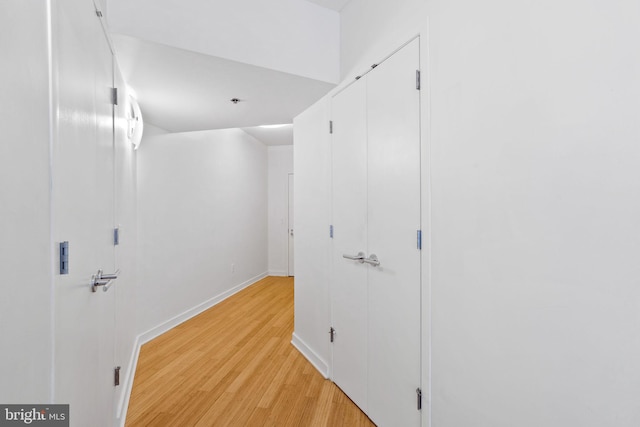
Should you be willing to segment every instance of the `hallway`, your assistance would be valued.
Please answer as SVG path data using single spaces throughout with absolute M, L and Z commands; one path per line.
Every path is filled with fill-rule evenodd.
M 127 426 L 367 426 L 374 425 L 332 382 L 325 380 L 290 343 L 293 326 L 293 278 L 267 277 L 143 346 L 139 357 L 127 419 Z

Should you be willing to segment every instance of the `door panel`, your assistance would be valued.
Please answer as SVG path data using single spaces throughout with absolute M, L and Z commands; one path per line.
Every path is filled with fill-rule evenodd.
M 93 173 L 99 176 L 95 179 L 99 184 L 96 204 L 102 209 L 97 226 L 102 236 L 95 243 L 98 254 L 98 267 L 105 273 L 112 273 L 116 271 L 114 236 L 115 212 L 114 110 L 111 91 L 114 86 L 113 70 L 114 66 L 112 52 L 99 21 L 96 27 L 96 40 L 95 44 L 96 56 L 95 66 L 96 72 L 95 97 L 96 102 L 98 159 L 101 168 Z M 96 292 L 100 305 L 97 334 L 99 338 L 99 376 L 97 385 L 101 409 L 104 413 L 105 424 L 110 424 L 114 414 L 115 387 L 114 383 L 116 314 L 115 307 L 115 288 L 118 281 L 114 280 L 110 287 L 104 287 Z
M 415 40 L 334 97 L 332 103 L 333 130 L 332 143 L 332 186 L 334 231 L 332 263 L 332 318 L 336 333 L 333 349 L 333 380 L 379 426 L 418 426 L 421 419 L 417 404 L 416 388 L 420 387 L 421 371 L 420 311 L 421 307 L 420 251 L 417 245 L 417 234 L 420 229 L 420 115 L 419 92 L 416 87 L 416 72 L 419 68 L 419 41 Z M 375 254 L 380 262 L 380 266 L 344 259 L 343 254 L 356 255 L 361 250 L 369 260 Z
M 100 268 L 109 273 L 114 267 L 113 230 L 113 136 L 110 91 L 112 84 L 112 56 L 91 2 L 66 1 L 54 3 L 53 11 L 56 94 L 58 121 L 53 153 L 53 225 L 55 241 L 69 241 L 69 275 L 56 275 L 55 286 L 55 402 L 71 404 L 72 425 L 111 425 L 113 387 L 113 327 L 114 315 L 111 295 L 100 290 L 92 294 L 90 284 L 91 276 Z
M 288 174 L 288 276 L 292 277 L 295 273 L 294 272 L 294 198 L 293 200 L 294 192 L 294 174 Z
M 334 232 L 332 258 L 332 281 L 331 290 L 333 326 L 336 332 L 333 348 L 333 380 L 359 407 L 366 411 L 367 401 L 367 270 L 361 263 L 343 258 L 343 254 L 355 255 L 360 251 L 366 251 L 366 219 L 367 211 L 366 178 L 367 174 L 366 161 L 366 89 L 364 81 L 358 81 L 334 97 L 332 103 L 332 110 L 334 121 L 332 140 L 332 194 L 333 200 L 332 211 Z
M 135 324 L 134 289 L 136 270 L 136 193 L 136 154 L 127 135 L 127 112 L 129 105 L 125 82 L 117 66 L 114 66 L 114 77 L 115 85 L 118 89 L 118 104 L 114 108 L 114 145 L 115 167 L 115 223 L 119 230 L 119 243 L 115 248 L 116 269 L 120 271 L 118 278 L 110 290 L 115 295 L 116 327 L 116 352 L 114 364 L 121 367 L 121 386 L 116 388 L 116 410 L 115 417 L 119 418 L 123 410 L 126 390 L 125 383 L 129 371 L 135 338 L 135 329 L 131 325 Z
M 417 39 L 381 64 L 367 77 L 368 137 L 368 254 L 376 254 L 381 263 L 378 267 L 369 267 L 369 371 L 369 415 L 374 422 L 381 426 L 418 426 L 421 415 L 416 406 L 416 390 L 420 382 L 420 251 L 417 246 L 417 232 L 420 228 L 420 169 L 419 92 L 416 88 L 415 72 L 419 67 L 419 51 Z

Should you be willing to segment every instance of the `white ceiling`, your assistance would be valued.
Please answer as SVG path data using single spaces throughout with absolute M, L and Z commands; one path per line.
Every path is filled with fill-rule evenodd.
M 341 11 L 342 9 L 350 0 L 306 0 L 313 3 L 314 3 L 323 7 L 337 11 Z
M 150 42 L 114 33 L 112 37 L 120 66 L 126 80 L 136 93 L 145 121 L 173 132 L 256 126 L 261 125 L 291 123 L 293 118 L 329 91 L 335 85 L 316 80 Z M 233 97 L 241 100 L 236 104 L 230 102 Z
M 108 0 L 108 24 L 111 32 L 186 50 L 336 84 L 340 79 L 340 16 L 338 12 L 305 0 L 134 0 Z
M 246 0 L 229 2 L 206 0 L 105 0 L 108 4 L 108 23 L 120 67 L 128 84 L 136 92 L 145 122 L 171 132 L 184 132 L 213 129 L 240 128 L 268 145 L 287 145 L 293 143 L 293 127 L 269 129 L 255 127 L 261 125 L 292 123 L 293 118 L 326 94 L 339 79 L 340 22 L 339 11 L 351 0 L 281 0 L 277 7 L 263 0 Z M 237 98 L 241 101 L 233 105 L 231 98 Z

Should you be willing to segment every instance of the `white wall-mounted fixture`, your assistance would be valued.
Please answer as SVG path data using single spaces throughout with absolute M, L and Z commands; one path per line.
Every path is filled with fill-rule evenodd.
M 128 121 L 127 135 L 129 139 L 134 147 L 134 150 L 137 150 L 140 144 L 142 138 L 143 132 L 143 121 L 141 111 L 138 103 L 136 99 L 132 94 L 128 98 L 129 104 L 129 108 L 127 114 L 127 123 Z

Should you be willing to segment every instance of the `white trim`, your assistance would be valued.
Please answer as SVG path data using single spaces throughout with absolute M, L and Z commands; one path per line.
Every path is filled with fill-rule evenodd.
M 136 338 L 128 369 L 124 380 L 124 390 L 120 399 L 116 413 L 117 417 L 120 421 L 119 426 L 124 427 L 126 422 L 126 416 L 134 381 L 137 364 L 141 347 L 140 335 Z
M 136 370 L 141 346 L 168 331 L 203 312 L 251 285 L 268 276 L 269 274 L 265 272 L 246 281 L 176 316 L 137 336 L 129 367 L 124 382 L 125 389 L 117 410 L 117 415 L 120 421 L 120 426 L 124 427 Z
M 322 374 L 325 379 L 329 379 L 329 368 L 327 363 L 315 352 L 294 332 L 292 338 L 291 344 Z
M 333 89 L 330 93 L 330 97 L 333 98 L 350 86 L 373 70 L 376 67 L 368 67 L 365 71 L 357 75 L 350 76 L 346 78 Z M 376 66 L 381 64 L 388 59 L 412 42 L 417 39 L 420 39 L 421 34 L 417 33 L 408 40 L 403 43 L 397 48 L 380 60 L 375 62 Z M 424 91 L 426 92 L 426 88 Z
M 170 330 L 182 323 L 190 319 L 245 288 L 266 277 L 269 275 L 265 272 L 238 285 L 190 309 L 145 332 L 140 335 L 140 346 Z
M 57 85 L 54 89 L 55 70 L 53 46 L 53 16 L 51 0 L 47 0 L 45 5 L 46 9 L 47 64 L 48 102 L 49 106 L 48 117 L 48 124 L 49 136 L 48 140 L 49 170 L 48 194 L 49 224 L 50 262 L 49 270 L 50 274 L 49 289 L 50 318 L 49 343 L 51 354 L 50 358 L 49 387 L 49 402 L 56 402 L 55 384 L 56 378 L 56 284 L 56 269 L 55 232 L 54 201 L 53 197 L 54 189 L 54 151 L 57 138 L 57 124 L 55 116 L 57 112 Z
M 270 276 L 281 277 L 288 277 L 288 272 L 286 271 L 269 271 L 268 275 Z

